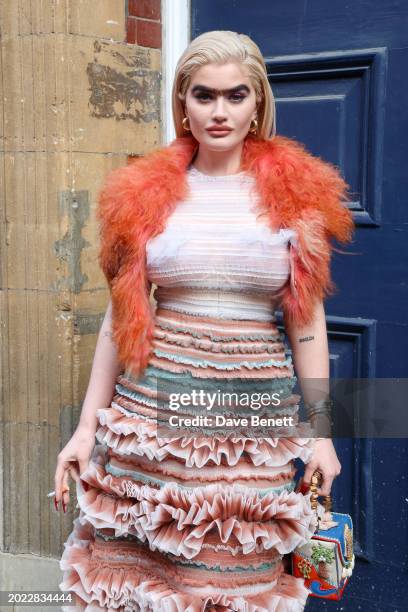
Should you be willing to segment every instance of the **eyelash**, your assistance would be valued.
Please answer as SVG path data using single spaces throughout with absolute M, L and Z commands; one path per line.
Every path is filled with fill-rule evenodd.
M 238 94 L 231 94 L 231 98 L 235 97 L 234 103 L 235 102 L 241 102 L 246 96 Z M 200 100 L 204 100 L 204 98 L 207 98 L 207 100 L 210 96 L 210 94 L 205 93 L 201 93 L 196 96 L 196 98 Z

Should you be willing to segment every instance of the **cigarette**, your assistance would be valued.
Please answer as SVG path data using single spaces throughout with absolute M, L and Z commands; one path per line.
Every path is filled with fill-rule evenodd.
M 47 497 L 52 497 L 56 495 L 56 492 L 54 491 L 52 491 L 47 494 Z M 64 493 L 68 491 L 69 491 L 69 487 L 66 487 L 66 486 L 62 489 L 62 493 Z

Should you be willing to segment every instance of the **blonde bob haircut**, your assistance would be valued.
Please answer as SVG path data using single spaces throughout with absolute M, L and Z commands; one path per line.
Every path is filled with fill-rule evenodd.
M 272 139 L 276 133 L 276 125 L 275 100 L 267 76 L 266 66 L 259 48 L 249 36 L 232 31 L 224 30 L 216 30 L 203 33 L 191 41 L 177 63 L 172 91 L 172 110 L 176 137 L 185 136 L 186 132 L 182 124 L 184 113 L 186 95 L 192 76 L 196 70 L 205 65 L 212 63 L 221 64 L 235 62 L 246 67 L 248 76 L 254 88 L 256 95 L 258 129 L 255 137 L 262 139 Z

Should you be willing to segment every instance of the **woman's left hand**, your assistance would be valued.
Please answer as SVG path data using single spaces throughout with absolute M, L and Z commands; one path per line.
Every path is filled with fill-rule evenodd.
M 315 441 L 314 450 L 311 460 L 306 465 L 303 481 L 305 484 L 310 485 L 313 472 L 317 469 L 321 472 L 323 477 L 322 486 L 317 488 L 317 493 L 322 496 L 329 495 L 331 490 L 332 484 L 335 477 L 339 475 L 341 471 L 341 465 L 338 459 L 332 440 L 329 438 Z

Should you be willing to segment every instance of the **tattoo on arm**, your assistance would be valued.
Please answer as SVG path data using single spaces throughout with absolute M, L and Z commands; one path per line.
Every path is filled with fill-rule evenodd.
M 299 342 L 304 342 L 309 341 L 314 339 L 314 336 L 305 336 L 307 337 L 299 338 Z

